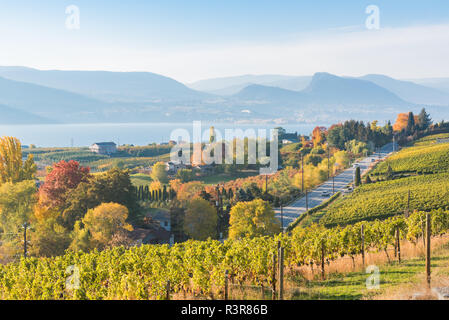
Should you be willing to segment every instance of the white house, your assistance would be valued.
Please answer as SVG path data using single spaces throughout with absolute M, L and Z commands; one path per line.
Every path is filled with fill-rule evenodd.
M 117 152 L 117 147 L 115 143 L 113 142 L 99 142 L 93 144 L 89 147 L 90 151 L 100 154 L 109 155 Z

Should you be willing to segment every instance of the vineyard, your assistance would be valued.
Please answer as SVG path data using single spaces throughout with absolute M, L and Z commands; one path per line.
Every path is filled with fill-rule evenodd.
M 398 215 L 383 221 L 364 222 L 348 226 L 329 229 L 316 225 L 305 228 L 296 228 L 291 235 L 283 234 L 273 237 L 245 238 L 241 240 L 227 240 L 222 243 L 214 240 L 202 241 L 189 241 L 171 246 L 165 245 L 144 245 L 128 249 L 118 247 L 100 252 L 82 253 L 68 252 L 64 255 L 52 258 L 32 258 L 22 259 L 18 262 L 0 266 L 0 299 L 166 299 L 167 281 L 169 281 L 170 294 L 193 294 L 199 298 L 223 298 L 223 291 L 227 270 L 231 282 L 239 285 L 250 284 L 269 287 L 273 284 L 272 269 L 278 241 L 285 250 L 285 265 L 287 273 L 299 266 L 321 267 L 324 273 L 325 261 L 330 263 L 340 257 L 355 257 L 363 252 L 372 251 L 384 252 L 388 255 L 387 249 L 397 245 L 397 237 L 416 243 L 423 235 L 425 212 L 413 212 L 408 219 Z M 445 233 L 449 228 L 449 212 L 437 210 L 431 213 L 432 234 L 436 236 Z
M 387 172 L 388 166 L 390 166 L 394 173 L 413 173 L 424 174 L 446 172 L 449 170 L 449 143 L 444 143 L 442 144 L 433 144 L 429 145 L 423 144 L 408 148 L 402 150 L 396 154 L 391 156 L 372 171 L 373 176 L 384 174 Z M 434 141 L 432 140 L 426 140 L 425 142 Z M 425 137 L 428 139 L 433 136 Z
M 404 213 L 406 209 L 428 211 L 441 208 L 445 209 L 449 209 L 449 173 L 442 173 L 440 174 L 412 176 L 394 180 L 380 182 L 369 184 L 365 184 L 357 188 L 353 193 L 334 202 L 326 210 L 319 223 L 329 226 L 334 226 L 340 224 L 349 224 L 364 220 L 383 219 L 398 214 Z M 407 196 L 410 191 L 410 200 Z

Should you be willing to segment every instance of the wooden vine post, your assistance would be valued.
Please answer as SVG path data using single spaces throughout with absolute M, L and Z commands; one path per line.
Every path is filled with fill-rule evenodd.
M 426 215 L 426 269 L 427 283 L 429 290 L 431 286 L 431 222 L 430 215 L 428 212 Z
M 361 227 L 361 246 L 362 264 L 364 270 L 365 268 L 365 231 L 364 224 L 362 224 Z
M 277 254 L 273 253 L 272 260 L 272 282 L 272 300 L 276 300 L 276 276 L 277 262 L 276 255 Z
M 396 228 L 396 238 L 397 248 L 397 252 L 398 262 L 401 263 L 401 257 L 400 240 L 400 229 L 398 225 Z
M 166 300 L 170 300 L 170 280 L 168 280 L 166 284 Z
M 321 279 L 324 280 L 325 280 L 325 248 L 324 243 L 325 242 L 321 243 Z
M 279 300 L 283 300 L 284 282 L 284 249 L 282 246 L 279 251 Z
M 224 294 L 224 300 L 228 300 L 228 282 L 229 274 L 228 270 L 225 270 L 225 277 Z

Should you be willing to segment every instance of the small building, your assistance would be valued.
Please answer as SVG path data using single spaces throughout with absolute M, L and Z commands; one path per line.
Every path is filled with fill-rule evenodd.
M 155 209 L 155 210 L 147 214 L 147 216 L 151 218 L 154 221 L 158 223 L 160 227 L 170 232 L 171 230 L 171 222 L 170 211 L 163 209 Z
M 176 174 L 179 170 L 184 169 L 188 168 L 187 167 L 184 163 L 180 162 L 174 162 L 170 161 L 165 163 L 168 174 Z
M 168 231 L 163 228 L 159 227 L 152 229 L 136 228 L 130 232 L 130 238 L 134 241 L 133 245 L 139 246 L 143 244 L 172 244 L 173 238 L 169 231 Z
M 117 147 L 115 143 L 113 142 L 100 142 L 92 144 L 89 148 L 90 150 L 91 151 L 99 154 L 108 155 L 113 154 L 117 152 Z

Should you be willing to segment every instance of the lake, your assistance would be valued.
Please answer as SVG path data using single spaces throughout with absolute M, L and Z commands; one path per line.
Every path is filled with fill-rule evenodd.
M 86 124 L 57 124 L 35 125 L 0 125 L 0 136 L 13 136 L 18 138 L 25 145 L 35 144 L 38 147 L 68 147 L 72 146 L 77 147 L 88 146 L 95 142 L 112 141 L 119 144 L 147 145 L 154 142 L 159 143 L 168 141 L 173 130 L 178 129 L 186 129 L 192 136 L 193 128 L 193 122 L 187 123 L 108 123 Z M 211 124 L 224 135 L 226 129 L 243 129 L 241 130 L 253 129 L 257 132 L 258 129 L 264 129 L 268 130 L 280 126 L 286 129 L 287 132 L 295 132 L 308 135 L 316 125 L 312 124 L 285 124 L 281 125 L 271 124 L 247 124 L 211 123 L 203 122 L 201 125 L 203 133 L 208 134 Z

